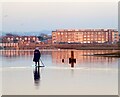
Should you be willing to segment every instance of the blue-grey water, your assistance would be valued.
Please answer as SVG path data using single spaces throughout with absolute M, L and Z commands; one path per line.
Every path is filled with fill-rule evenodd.
M 83 95 L 92 95 L 97 94 L 105 95 L 105 94 L 109 95 L 117 94 L 118 92 L 118 62 L 119 58 L 111 57 L 106 57 L 86 56 L 87 55 L 99 54 L 115 52 L 114 50 L 41 50 L 41 57 L 42 63 L 40 62 L 41 65 L 45 64 L 45 67 L 39 69 L 39 77 L 36 81 L 35 79 L 36 69 L 34 65 L 33 58 L 33 50 L 17 50 L 19 51 L 3 50 L 5 51 L 0 51 L 0 56 L 2 60 L 3 80 L 3 86 L 2 93 L 5 94 L 15 94 L 19 95 L 29 94 L 33 95 L 62 94 L 73 94 L 78 95 L 76 94 Z M 71 51 L 73 51 L 74 55 L 74 59 L 76 59 L 76 61 L 74 64 L 74 68 L 71 68 L 71 64 L 69 62 L 69 58 L 71 58 Z
M 104 57 L 88 56 L 84 56 L 87 55 L 98 54 L 105 53 L 114 52 L 116 51 L 108 50 L 73 50 L 74 52 L 74 57 L 76 60 L 75 67 L 82 67 L 97 68 L 95 67 L 102 68 L 116 68 L 117 66 L 118 58 L 110 57 Z M 30 67 L 34 65 L 33 58 L 33 51 L 12 51 L 6 50 L 8 51 L 1 51 L 1 55 L 0 57 L 2 57 L 2 66 L 5 67 Z M 41 53 L 41 58 L 42 62 L 47 66 L 45 67 L 70 67 L 69 60 L 70 57 L 71 59 L 71 50 L 52 50 L 48 51 L 46 50 L 42 50 Z M 64 59 L 64 62 L 62 62 L 62 59 Z M 42 64 L 40 60 L 41 66 Z

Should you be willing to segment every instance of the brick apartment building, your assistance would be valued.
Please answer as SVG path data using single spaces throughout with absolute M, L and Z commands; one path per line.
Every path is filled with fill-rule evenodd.
M 39 41 L 38 37 L 34 36 L 22 36 L 12 35 L 8 36 L 10 35 L 6 36 L 3 36 L 2 39 L 2 44 L 1 42 L 0 46 L 6 49 L 7 47 L 8 49 L 13 48 L 17 49 L 20 48 L 25 48 L 26 46 L 29 47 L 32 43 L 32 45 Z M 30 46 L 30 48 L 31 48 L 31 47 Z
M 23 43 L 30 42 L 35 42 L 39 40 L 36 36 L 4 36 L 2 39 L 2 43 L 10 43 L 23 42 Z
M 113 29 L 58 29 L 60 30 L 52 31 L 52 42 L 53 44 L 57 44 L 62 43 L 62 44 L 67 43 L 113 43 L 111 44 L 116 43 L 119 41 L 119 34 L 117 30 Z

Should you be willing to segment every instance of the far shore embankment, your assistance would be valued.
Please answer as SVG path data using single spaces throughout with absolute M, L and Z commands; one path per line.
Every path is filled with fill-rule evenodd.
M 83 55 L 86 56 L 91 56 L 104 57 L 113 57 L 120 58 L 120 51 L 116 51 L 116 52 L 109 53 L 99 54 L 87 55 Z
M 113 44 L 115 45 L 111 44 L 113 45 L 103 44 L 93 44 L 95 45 L 87 44 L 56 44 L 51 46 L 53 46 L 53 48 L 64 49 L 70 49 L 83 50 L 120 50 L 120 46 Z
M 34 48 L 39 47 L 39 49 L 54 49 L 52 50 L 59 49 L 68 49 L 83 50 L 120 50 L 120 46 L 116 44 L 36 44 L 32 45 L 34 44 L 31 44 L 27 45 L 19 45 L 16 47 L 10 47 L 10 46 L 2 48 L 5 50 L 29 50 L 27 49 L 31 50 L 36 49 Z

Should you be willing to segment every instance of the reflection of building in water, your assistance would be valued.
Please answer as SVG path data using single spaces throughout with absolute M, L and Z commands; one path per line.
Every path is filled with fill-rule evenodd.
M 13 50 L 3 50 L 5 51 L 1 51 L 0 55 L 8 57 L 21 56 L 28 56 L 33 55 L 33 51 L 25 51 Z
M 107 62 L 111 62 L 114 61 L 115 58 L 102 57 L 88 56 L 82 56 L 84 55 L 93 54 L 97 54 L 110 53 L 113 51 L 111 50 L 75 50 L 74 53 L 74 57 L 76 60 L 76 64 L 88 62 L 90 63 L 91 62 L 97 63 L 98 62 L 103 62 L 103 63 L 107 61 Z M 59 51 L 41 51 L 41 54 L 43 58 L 45 57 L 46 59 L 46 55 L 50 57 L 52 57 L 52 59 L 53 63 L 58 64 L 65 64 L 69 64 L 69 58 L 71 58 L 71 51 L 69 50 L 63 50 Z M 20 50 L 22 51 L 16 50 L 3 50 L 5 51 L 0 51 L 0 55 L 3 56 L 8 57 L 23 56 L 31 56 L 33 55 L 33 51 L 26 51 L 22 50 L 24 51 Z M 62 61 L 62 59 L 64 59 L 64 63 Z
M 113 52 L 110 50 L 98 50 L 100 51 L 96 50 L 82 50 L 78 51 L 80 50 L 76 51 L 78 50 L 74 51 L 74 57 L 76 60 L 76 64 L 88 62 L 91 63 L 89 62 L 95 63 L 99 62 L 103 62 L 103 63 L 107 61 L 108 62 L 112 62 L 114 58 L 102 57 L 88 56 L 83 56 L 86 55 L 91 54 L 89 55 L 94 54 L 100 54 Z M 69 64 L 69 59 L 71 56 L 71 51 L 69 50 L 65 50 L 61 51 L 53 51 L 52 54 L 52 59 L 53 63 L 58 64 L 65 64 Z M 64 59 L 64 63 L 62 61 L 62 59 Z
M 30 50 L 32 51 L 27 50 L 29 51 L 23 50 L 3 50 L 5 51 L 0 51 L 0 55 L 3 56 L 9 57 L 20 56 L 28 56 L 33 55 L 33 52 L 35 51 Z M 44 55 L 51 55 L 51 51 L 41 51 L 41 54 Z

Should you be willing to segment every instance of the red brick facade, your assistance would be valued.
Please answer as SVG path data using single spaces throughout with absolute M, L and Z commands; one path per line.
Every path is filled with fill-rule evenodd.
M 59 44 L 57 43 L 115 43 L 119 41 L 119 34 L 117 30 L 111 29 L 71 29 L 73 30 L 67 29 L 62 29 L 64 30 L 60 30 L 52 31 L 52 41 L 53 45 L 55 43 Z

